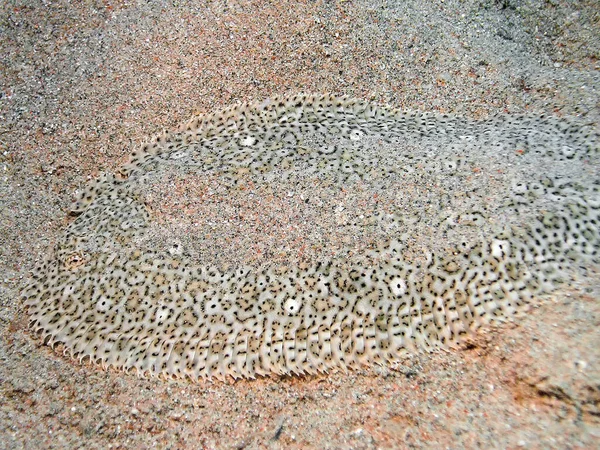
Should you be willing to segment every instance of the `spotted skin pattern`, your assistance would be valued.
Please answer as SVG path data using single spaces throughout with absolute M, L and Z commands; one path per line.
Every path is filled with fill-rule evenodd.
M 307 374 L 397 362 L 405 353 L 455 346 L 468 334 L 483 325 L 505 320 L 528 307 L 534 297 L 554 290 L 577 270 L 599 262 L 600 176 L 598 136 L 589 125 L 552 117 L 499 116 L 483 121 L 444 115 L 404 112 L 351 99 L 328 96 L 301 95 L 236 106 L 217 113 L 197 116 L 174 132 L 164 133 L 138 150 L 116 174 L 103 174 L 80 192 L 71 210 L 76 217 L 37 269 L 23 295 L 33 329 L 49 345 L 63 344 L 64 352 L 80 360 L 87 358 L 100 365 L 157 377 L 200 379 L 253 378 L 273 374 Z M 224 194 L 237 195 L 241 185 L 303 187 L 306 193 L 314 185 L 330 186 L 320 192 L 365 192 L 388 202 L 375 212 L 351 211 L 336 222 L 327 218 L 315 225 L 325 237 L 343 233 L 364 244 L 360 255 L 324 252 L 276 264 L 221 264 L 222 251 L 206 251 L 209 244 L 186 233 L 186 244 L 175 243 L 163 228 L 156 228 L 157 216 L 149 206 L 148 192 L 166 193 L 165 173 L 182 178 L 201 175 L 217 179 Z M 300 205 L 307 210 L 318 205 L 305 199 Z M 332 209 L 324 198 L 323 211 Z

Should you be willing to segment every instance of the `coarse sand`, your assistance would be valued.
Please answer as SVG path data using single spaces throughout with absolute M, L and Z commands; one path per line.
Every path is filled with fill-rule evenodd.
M 326 92 L 349 95 L 405 109 L 444 112 L 480 118 L 500 112 L 573 116 L 599 127 L 600 9 L 594 0 L 339 1 L 71 2 L 53 2 L 5 1 L 0 8 L 0 448 L 596 448 L 600 440 L 600 274 L 597 267 L 555 295 L 545 297 L 526 316 L 497 329 L 486 329 L 456 352 L 413 355 L 400 365 L 314 376 L 266 378 L 232 383 L 190 383 L 145 379 L 73 361 L 46 346 L 30 332 L 20 295 L 33 268 L 71 220 L 67 213 L 74 192 L 100 173 L 118 168 L 132 150 L 163 129 L 171 129 L 198 111 L 209 112 L 239 101 L 260 100 L 279 93 Z

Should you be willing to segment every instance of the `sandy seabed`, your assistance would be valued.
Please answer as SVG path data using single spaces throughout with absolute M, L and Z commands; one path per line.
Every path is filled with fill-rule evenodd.
M 501 112 L 574 116 L 598 126 L 600 114 L 600 10 L 594 0 L 364 1 L 199 2 L 55 2 L 5 1 L 0 8 L 0 448 L 595 448 L 600 441 L 600 272 L 592 266 L 581 279 L 554 295 L 540 299 L 540 305 L 511 324 L 484 331 L 458 351 L 415 355 L 396 367 L 366 369 L 354 372 L 204 384 L 147 380 L 71 360 L 48 347 L 30 333 L 20 294 L 32 269 L 72 219 L 66 215 L 74 191 L 102 172 L 115 170 L 133 149 L 163 129 L 171 129 L 196 112 L 213 110 L 240 101 L 260 100 L 273 95 L 315 91 L 344 94 L 407 109 L 456 113 L 478 118 Z

